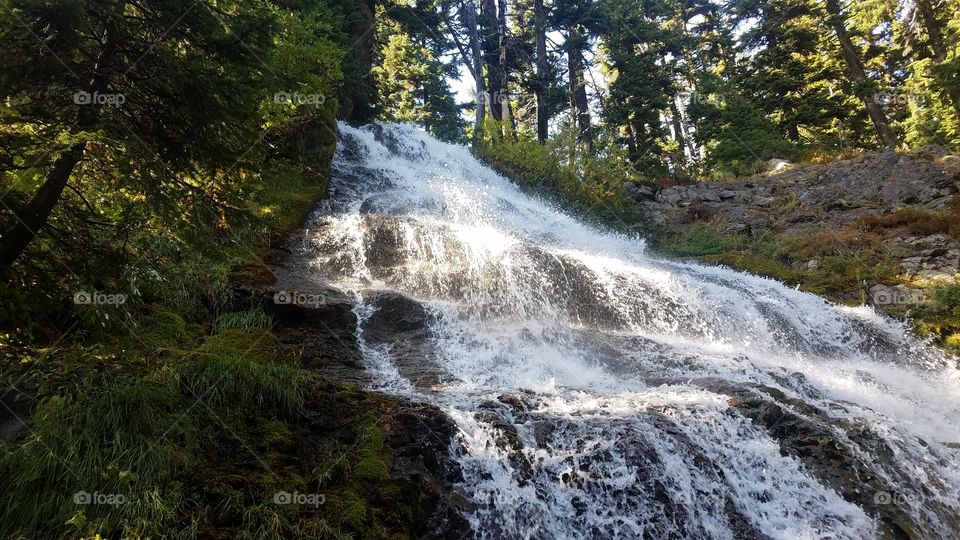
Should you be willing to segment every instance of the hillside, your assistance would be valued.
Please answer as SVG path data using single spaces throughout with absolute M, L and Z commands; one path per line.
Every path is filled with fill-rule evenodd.
M 892 314 L 917 318 L 921 334 L 931 330 L 939 340 L 947 340 L 958 327 L 953 301 L 960 261 L 960 202 L 956 198 L 960 184 L 960 157 L 935 147 L 916 152 L 867 153 L 859 157 L 822 164 L 808 164 L 724 182 L 710 182 L 659 188 L 629 183 L 626 189 L 663 252 L 720 263 L 774 277 L 836 300 L 852 304 L 868 303 Z

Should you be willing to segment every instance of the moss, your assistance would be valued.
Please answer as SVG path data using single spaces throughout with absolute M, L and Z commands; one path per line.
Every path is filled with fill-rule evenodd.
M 361 537 L 366 537 L 364 533 L 368 531 L 369 522 L 366 501 L 352 489 L 343 489 L 339 495 L 339 502 L 344 521 L 348 524 L 352 530 L 361 533 Z
M 236 264 L 230 269 L 229 278 L 231 283 L 239 285 L 258 286 L 271 285 L 277 282 L 276 277 L 268 267 L 258 260 L 243 262 Z
M 254 328 L 247 330 L 240 328 L 227 328 L 214 335 L 207 337 L 197 350 L 198 353 L 204 353 L 224 358 L 244 358 L 263 363 L 269 363 L 278 358 L 279 348 L 279 343 L 276 337 L 268 328 Z
M 371 418 L 362 426 L 360 433 L 360 443 L 358 452 L 359 460 L 353 471 L 357 478 L 368 480 L 389 480 L 389 472 L 392 459 L 384 445 L 385 437 L 383 429 L 377 425 L 375 420 Z

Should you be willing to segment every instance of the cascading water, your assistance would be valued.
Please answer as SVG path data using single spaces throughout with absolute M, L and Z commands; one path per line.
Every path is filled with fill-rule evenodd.
M 361 324 L 358 337 L 377 388 L 437 404 L 461 429 L 456 453 L 464 474 L 465 516 L 479 538 L 779 538 L 960 537 L 960 376 L 955 364 L 909 336 L 905 326 L 866 308 L 841 307 L 767 279 L 726 269 L 657 259 L 644 253 L 644 241 L 592 228 L 527 194 L 474 159 L 465 148 L 436 141 L 410 125 L 355 127 L 342 125 L 330 196 L 312 220 L 303 249 L 318 277 L 354 295 Z M 362 322 L 378 309 L 369 300 L 369 290 L 394 291 L 413 299 L 429 314 L 429 330 L 413 344 L 367 339 Z M 432 376 L 411 376 L 409 354 Z

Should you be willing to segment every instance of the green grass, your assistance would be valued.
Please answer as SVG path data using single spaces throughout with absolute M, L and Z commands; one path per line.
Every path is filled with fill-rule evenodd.
M 880 238 L 872 233 L 850 229 L 815 231 L 807 231 L 791 235 L 777 235 L 769 231 L 759 231 L 751 235 L 722 233 L 718 228 L 703 223 L 664 230 L 656 239 L 658 249 L 669 256 L 692 257 L 706 262 L 722 264 L 779 280 L 789 285 L 839 301 L 851 301 L 853 296 L 863 288 L 863 283 L 894 283 L 900 280 L 894 259 Z M 808 268 L 805 263 L 812 260 L 818 262 L 816 267 Z
M 244 330 L 263 329 L 267 329 L 271 327 L 273 322 L 270 316 L 265 313 L 262 309 L 252 309 L 226 313 L 218 317 L 213 324 L 213 333 L 216 334 L 226 330 L 237 329 Z
M 159 537 L 165 534 L 178 537 L 285 538 L 311 533 L 318 537 L 340 537 L 356 530 L 329 509 L 274 504 L 273 497 L 277 492 L 322 493 L 330 489 L 343 489 L 357 478 L 366 486 L 389 482 L 389 454 L 375 417 L 356 400 L 339 410 L 356 442 L 341 448 L 339 442 L 328 442 L 341 451 L 337 455 L 300 456 L 306 434 L 298 423 L 306 405 L 308 375 L 298 367 L 295 356 L 281 346 L 267 329 L 230 329 L 206 337 L 192 350 L 169 349 L 160 362 L 128 362 L 128 358 L 101 356 L 72 347 L 37 355 L 27 363 L 35 380 L 42 380 L 28 431 L 0 452 L 0 537 L 56 538 L 61 537 Z M 332 482 L 332 476 L 313 473 L 338 467 L 357 472 Z M 84 493 L 115 504 L 76 504 L 75 494 Z M 388 504 L 362 492 L 357 495 L 366 514 L 373 511 L 369 504 Z M 341 401 L 331 396 L 330 405 Z
M 196 448 L 196 418 L 188 408 L 188 400 L 168 385 L 123 375 L 113 380 L 92 380 L 73 392 L 44 398 L 35 410 L 28 434 L 2 454 L 3 484 L 0 536 L 7 537 L 19 534 L 36 537 L 63 536 L 71 531 L 84 535 L 100 531 L 141 529 L 146 525 L 158 531 L 170 524 L 170 519 L 183 510 L 184 501 L 172 473 L 183 468 Z M 125 498 L 125 504 L 75 504 L 75 494 L 84 492 Z

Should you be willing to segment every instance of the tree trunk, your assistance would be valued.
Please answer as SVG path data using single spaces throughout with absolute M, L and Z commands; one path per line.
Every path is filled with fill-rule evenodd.
M 670 100 L 670 108 L 672 128 L 675 140 L 678 144 L 678 149 L 675 156 L 678 166 L 682 166 L 686 160 L 685 150 L 687 146 L 686 138 L 684 134 L 681 117 L 676 102 L 676 96 L 672 96 Z
M 480 27 L 484 64 L 486 68 L 486 76 L 487 94 L 485 98 L 489 105 L 489 111 L 493 118 L 499 122 L 502 118 L 502 113 L 500 100 L 502 91 L 501 85 L 502 79 L 500 72 L 500 43 L 496 10 L 496 0 L 482 0 L 480 15 Z
M 590 115 L 583 73 L 583 66 L 581 36 L 575 26 L 569 30 L 567 42 L 569 90 L 571 106 L 573 110 L 577 127 L 577 140 L 587 145 L 592 152 L 592 139 Z
M 535 84 L 537 127 L 537 138 L 540 143 L 546 142 L 548 135 L 548 114 L 546 100 L 546 92 L 548 64 L 546 53 L 546 15 L 544 7 L 544 0 L 534 0 L 534 18 L 536 42 L 536 72 L 537 80 Z
M 466 0 L 461 13 L 461 21 L 465 28 L 468 35 L 468 44 L 471 58 L 464 58 L 464 62 L 469 62 L 468 68 L 475 81 L 476 104 L 474 128 L 474 143 L 479 142 L 482 132 L 485 113 L 485 106 L 486 91 L 483 77 L 481 44 L 478 31 L 478 22 L 476 5 L 473 0 Z
M 849 76 L 855 85 L 861 86 L 868 81 L 863 64 L 847 32 L 843 16 L 841 12 L 838 0 L 826 0 L 827 11 L 830 16 L 830 23 L 840 43 L 842 54 L 848 69 Z M 889 122 L 882 108 L 872 95 L 860 95 L 877 132 L 880 141 L 884 146 L 895 148 L 899 146 L 899 141 L 890 129 Z
M 636 159 L 638 150 L 637 150 L 635 134 L 630 120 L 628 119 L 624 125 L 626 130 L 627 136 L 628 156 L 631 160 Z
M 15 214 L 16 221 L 0 238 L 0 276 L 7 276 L 12 266 L 21 256 L 47 223 L 49 217 L 59 200 L 75 167 L 82 159 L 86 146 L 85 141 L 71 146 L 60 155 L 46 174 L 43 183 L 27 204 Z M 101 49 L 94 64 L 92 77 L 85 89 L 91 96 L 104 93 L 108 87 L 109 77 L 108 69 L 116 50 L 118 29 L 115 22 L 111 20 L 106 25 Z M 99 118 L 99 105 L 92 102 L 81 106 L 77 117 L 76 131 L 83 132 L 95 128 Z M 122 13 L 124 4 L 121 4 L 117 12 Z
M 932 60 L 939 65 L 943 64 L 947 59 L 948 51 L 945 45 L 943 36 L 944 26 L 943 22 L 939 20 L 929 0 L 917 0 L 917 6 L 929 39 L 933 55 Z M 960 80 L 955 79 L 951 81 L 942 81 L 943 88 L 952 103 L 956 115 L 960 119 Z
M 47 174 L 43 183 L 26 206 L 15 214 L 16 222 L 0 239 L 0 276 L 6 276 L 11 267 L 19 258 L 46 223 L 49 216 L 59 200 L 73 170 L 82 157 L 86 142 L 73 145 L 57 158 Z
M 924 27 L 926 28 L 931 47 L 933 51 L 934 55 L 933 59 L 939 63 L 943 62 L 947 56 L 947 50 L 944 44 L 943 35 L 943 24 L 938 20 L 929 0 L 916 0 L 918 9 L 923 21 Z
M 498 64 L 499 70 L 501 94 L 499 101 L 501 108 L 502 118 L 505 122 L 503 128 L 505 138 L 508 138 L 516 142 L 516 128 L 512 112 L 510 99 L 507 49 L 509 40 L 506 17 L 507 11 L 507 5 L 506 0 L 497 0 L 498 14 L 499 58 Z

